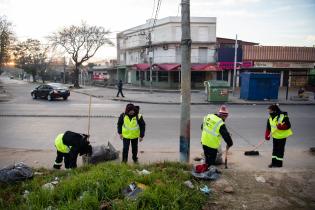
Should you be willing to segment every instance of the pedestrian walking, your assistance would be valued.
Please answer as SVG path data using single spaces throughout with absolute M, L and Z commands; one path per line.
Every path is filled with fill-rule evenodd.
M 125 112 L 121 114 L 118 120 L 117 127 L 118 133 L 123 143 L 122 162 L 127 163 L 128 159 L 129 146 L 131 142 L 132 152 L 132 158 L 135 164 L 136 163 L 138 162 L 138 156 L 137 158 L 138 150 L 138 141 L 142 142 L 145 134 L 145 122 L 142 115 L 140 114 L 139 113 L 139 107 L 132 104 L 127 104 L 126 107 Z
M 221 144 L 221 138 L 223 138 L 227 145 L 226 148 L 226 152 L 233 144 L 233 142 L 231 137 L 225 125 L 225 121 L 227 118 L 229 113 L 227 107 L 223 104 L 219 109 L 218 113 L 216 114 L 209 114 L 204 117 L 203 122 L 201 126 L 202 133 L 201 138 L 201 143 L 203 147 L 205 157 L 207 166 L 210 167 L 211 165 L 215 165 L 215 161 L 217 156 L 218 150 Z
M 118 85 L 117 83 L 118 91 L 116 97 L 120 97 L 119 96 L 120 93 L 123 98 L 124 96 L 122 91 L 123 87 L 123 83 L 122 80 L 119 80 Z
M 275 104 L 269 106 L 268 109 L 270 115 L 268 120 L 267 121 L 267 127 L 265 133 L 265 140 L 270 140 L 270 134 L 273 139 L 273 144 L 272 161 L 270 165 L 269 166 L 270 168 L 275 167 L 282 167 L 283 165 L 283 161 L 284 153 L 285 149 L 286 139 L 293 134 L 291 127 L 291 125 L 287 112 L 285 112 L 281 111 L 279 107 Z
M 77 159 L 78 155 L 82 156 L 83 155 L 91 155 L 92 153 L 92 148 L 88 139 L 89 136 L 85 134 L 81 134 L 70 131 L 66 131 L 66 132 L 58 135 L 55 140 L 55 146 L 57 150 L 57 156 L 55 162 L 53 166 L 56 169 L 60 169 L 62 165 L 62 161 L 64 160 L 65 168 L 67 169 L 76 168 L 77 166 Z

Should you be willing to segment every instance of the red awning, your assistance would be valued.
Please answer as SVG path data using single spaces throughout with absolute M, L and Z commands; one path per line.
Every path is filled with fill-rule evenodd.
M 178 64 L 153 64 L 159 68 L 159 70 L 171 71 L 178 70 L 178 68 L 182 65 Z
M 191 66 L 192 71 L 220 71 L 223 69 L 219 68 L 216 64 L 192 64 L 192 68 Z
M 150 65 L 146 63 L 141 63 L 143 64 L 136 64 L 132 65 L 136 68 L 136 70 L 142 71 L 146 71 L 150 69 Z

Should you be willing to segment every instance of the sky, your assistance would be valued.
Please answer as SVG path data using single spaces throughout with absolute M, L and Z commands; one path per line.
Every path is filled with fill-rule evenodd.
M 238 39 L 260 43 L 262 45 L 299 46 L 315 46 L 315 0 L 190 0 L 190 7 L 191 16 L 206 17 L 217 17 L 217 37 L 234 38 L 237 33 Z M 74 25 L 78 25 L 83 21 L 90 25 L 101 26 L 113 32 L 109 37 L 116 44 L 115 33 L 143 24 L 152 17 L 152 11 L 158 0 L 48 0 L 0 0 L 0 16 L 5 15 L 9 21 L 13 23 L 13 29 L 18 39 L 23 40 L 27 38 L 38 39 L 45 43 L 45 38 L 65 26 Z M 162 0 L 158 18 L 163 18 L 169 16 L 180 16 L 180 4 L 181 0 Z M 116 58 L 116 51 L 115 47 L 103 47 L 95 56 L 94 60 L 109 58 Z

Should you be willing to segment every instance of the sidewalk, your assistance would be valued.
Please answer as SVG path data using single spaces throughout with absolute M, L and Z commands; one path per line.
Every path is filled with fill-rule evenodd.
M 86 86 L 81 89 L 74 89 L 71 91 L 75 92 L 93 96 L 94 97 L 101 98 L 109 100 L 129 102 L 138 103 L 161 104 L 180 104 L 180 91 L 178 90 L 158 89 L 160 90 L 153 89 L 153 93 L 150 93 L 150 89 L 146 88 L 142 88 L 125 85 L 123 91 L 125 98 L 120 97 L 116 97 L 117 89 L 113 87 L 104 87 Z M 278 100 L 254 101 L 249 101 L 240 99 L 240 91 L 238 88 L 235 93 L 236 94 L 229 93 L 229 100 L 225 104 L 240 104 L 257 105 L 261 104 L 264 105 L 276 103 L 282 104 L 293 105 L 315 105 L 314 94 L 310 92 L 305 93 L 309 95 L 309 100 L 303 101 L 290 100 L 291 96 L 297 96 L 297 89 L 291 88 L 288 93 L 288 100 L 286 100 L 286 88 L 280 88 L 278 98 Z M 192 90 L 191 95 L 191 105 L 204 105 L 211 104 L 211 102 L 206 101 L 206 94 L 204 90 Z

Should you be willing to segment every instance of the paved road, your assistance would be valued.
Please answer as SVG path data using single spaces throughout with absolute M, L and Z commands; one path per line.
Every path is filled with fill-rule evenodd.
M 57 134 L 66 130 L 71 130 L 79 132 L 87 132 L 88 119 L 87 117 L 89 97 L 85 95 L 73 92 L 67 101 L 59 100 L 50 102 L 45 100 L 33 100 L 30 95 L 30 91 L 35 85 L 30 83 L 0 78 L 12 96 L 12 100 L 0 103 L 0 125 L 1 129 L 0 138 L 0 147 L 53 150 L 53 142 L 54 138 Z M 147 124 L 147 134 L 144 142 L 140 145 L 141 150 L 170 153 L 176 153 L 179 149 L 179 120 L 180 110 L 178 105 L 161 105 L 141 104 L 141 111 Z M 264 131 L 267 118 L 266 105 L 229 105 L 230 115 L 227 124 L 234 140 L 235 148 L 241 150 L 255 144 L 264 137 Z M 121 143 L 115 134 L 117 117 L 124 109 L 126 103 L 122 102 L 112 102 L 109 97 L 100 99 L 96 98 L 92 98 L 91 141 L 95 144 L 106 143 L 108 139 L 117 147 L 121 150 Z M 315 131 L 313 123 L 315 122 L 315 106 L 281 106 L 282 109 L 288 111 L 294 131 L 294 136 L 289 139 L 287 148 L 297 148 L 307 149 L 312 146 L 315 146 Z M 200 141 L 200 125 L 204 114 L 216 111 L 217 106 L 213 105 L 197 105 L 192 107 L 191 114 L 191 145 L 192 151 L 201 152 Z M 272 144 L 264 144 L 263 148 L 267 150 L 271 150 Z

